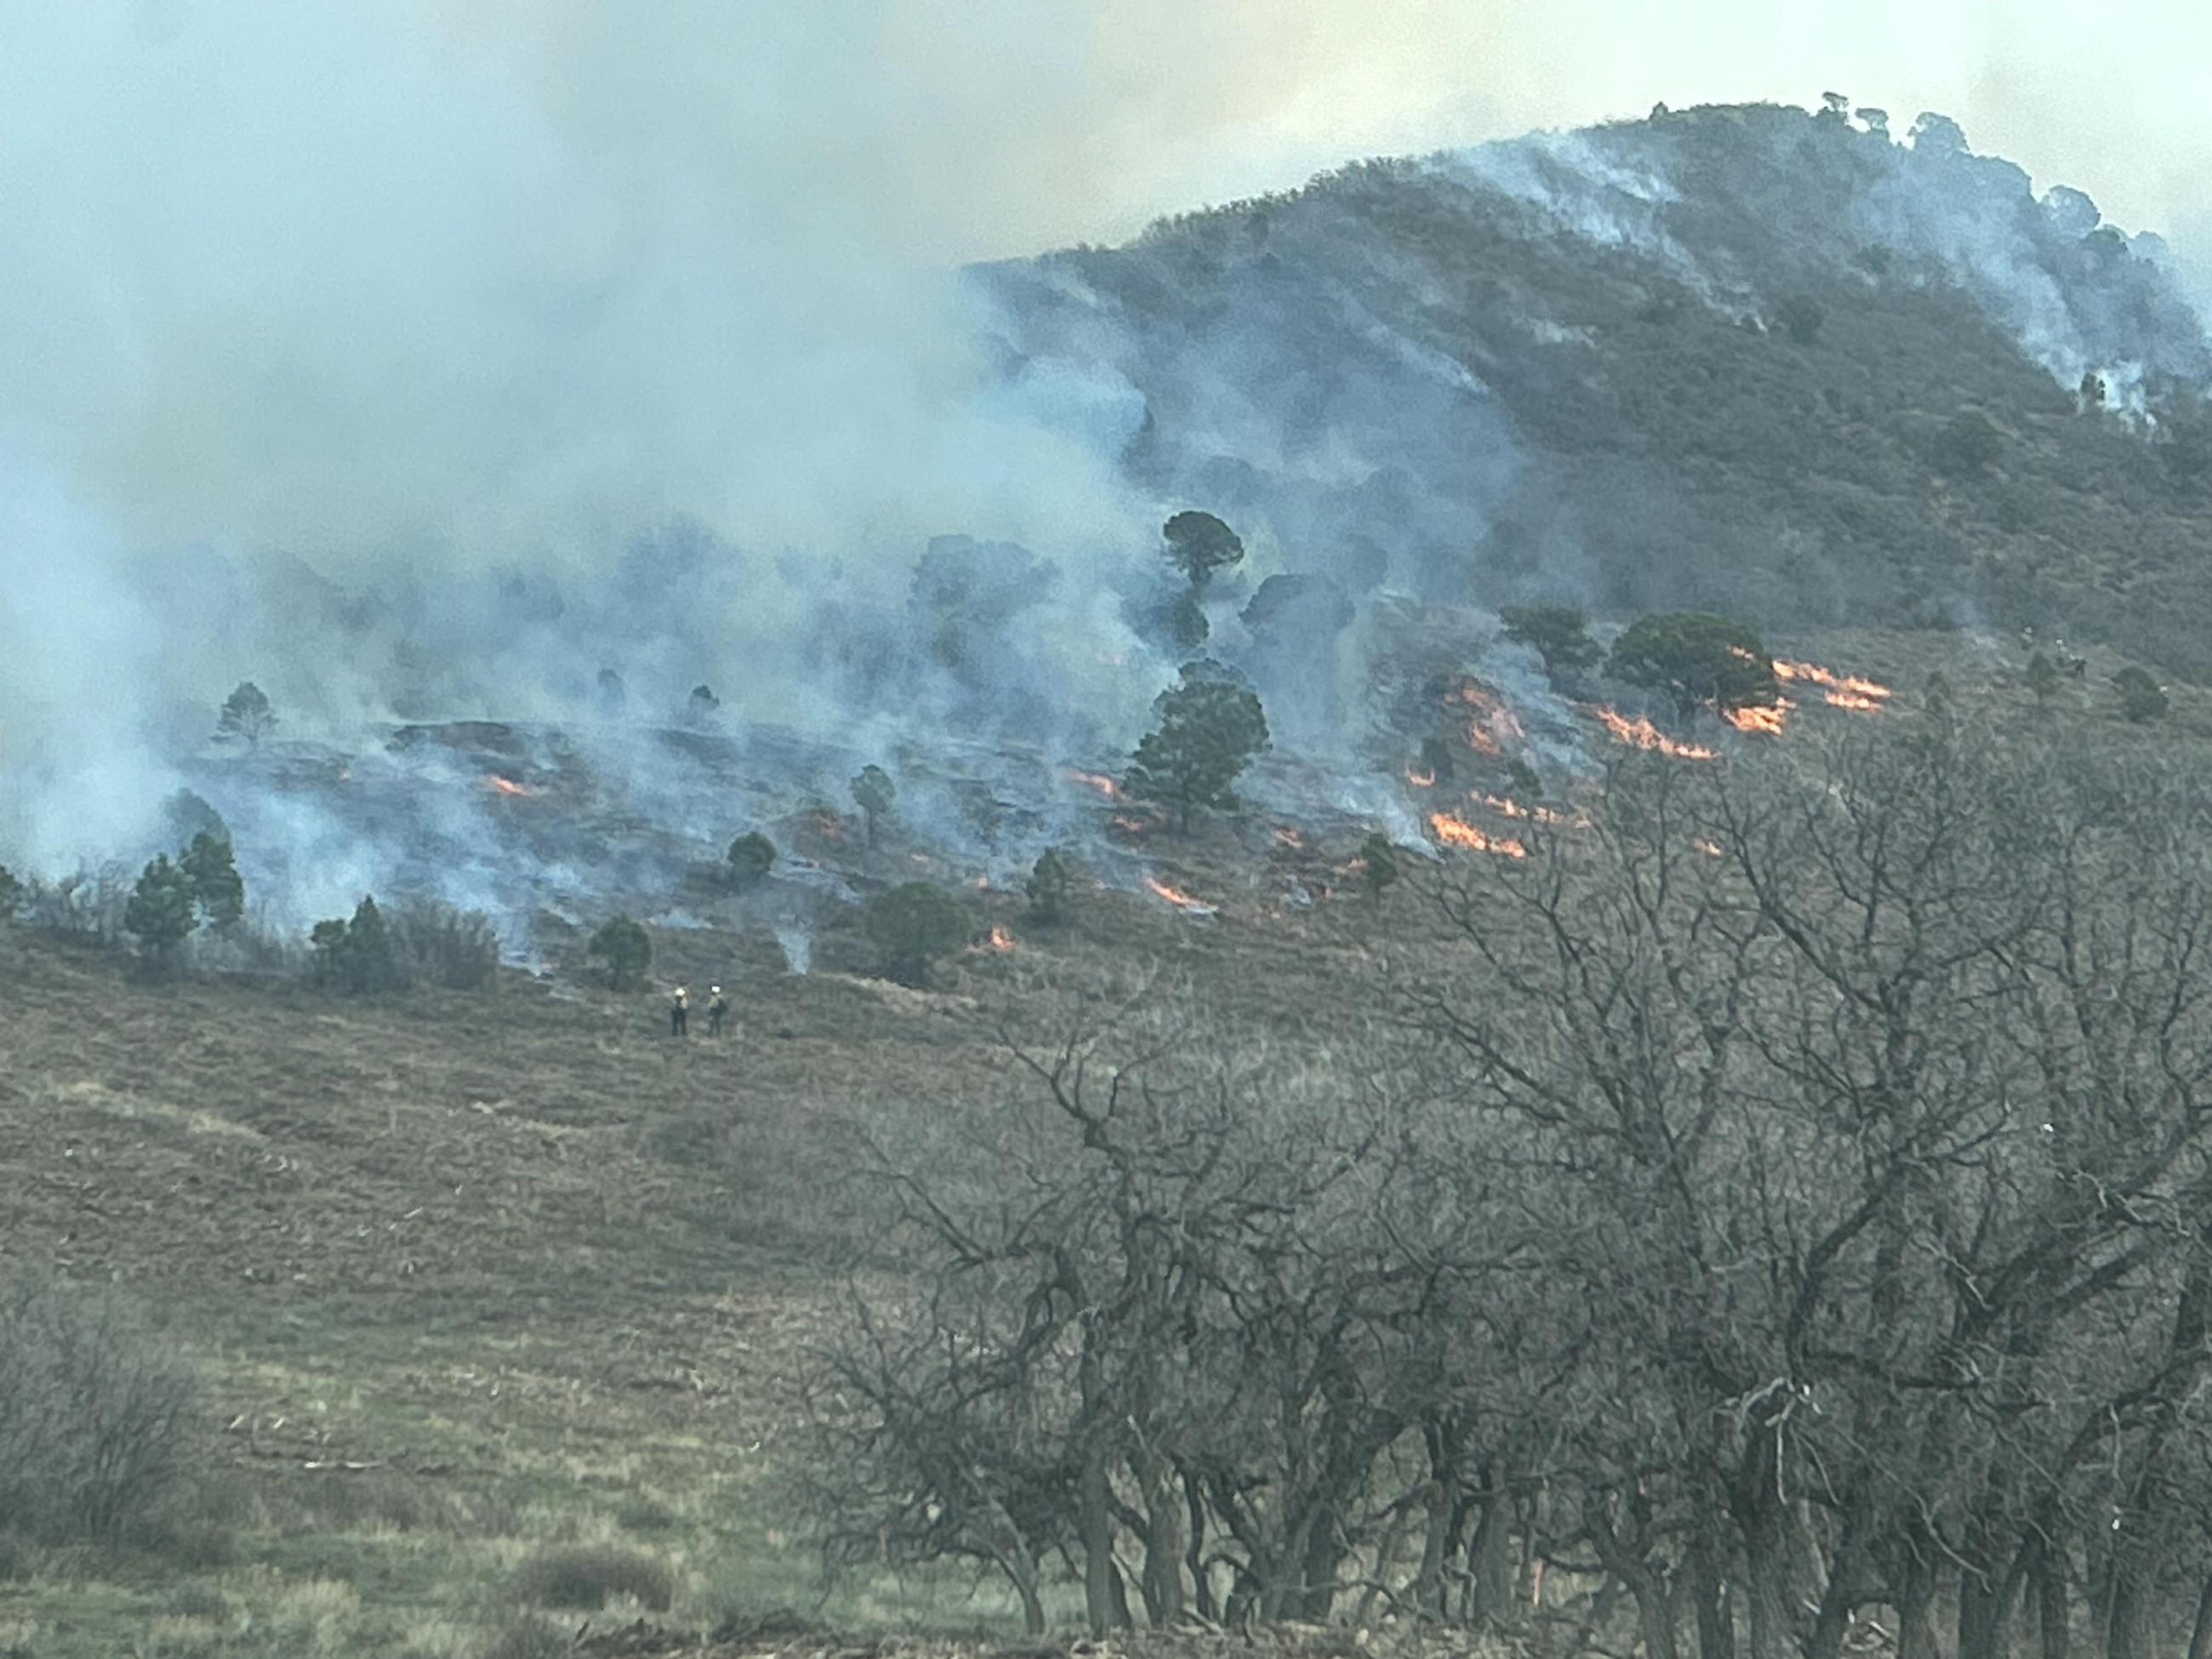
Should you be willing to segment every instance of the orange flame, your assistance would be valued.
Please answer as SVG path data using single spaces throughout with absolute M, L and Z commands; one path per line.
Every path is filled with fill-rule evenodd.
M 1563 824 L 1570 822 L 1566 815 L 1551 808 L 1540 805 L 1531 808 L 1508 798 L 1475 792 L 1469 796 L 1471 799 L 1511 819 L 1529 819 L 1546 825 Z
M 495 774 L 487 775 L 485 781 L 487 787 L 495 793 L 507 797 L 526 797 L 535 794 L 534 791 L 512 780 Z
M 1777 659 L 1772 665 L 1777 677 L 1786 683 L 1802 680 L 1823 688 L 1828 694 L 1825 700 L 1833 706 L 1865 711 L 1878 709 L 1894 695 L 1891 688 L 1858 675 L 1841 675 L 1819 665 Z
M 1297 829 L 1279 825 L 1273 830 L 1273 839 L 1279 844 L 1293 849 L 1303 848 L 1306 843 L 1303 836 Z
M 1771 707 L 1748 706 L 1736 708 L 1722 708 L 1717 710 L 1722 719 L 1736 730 L 1746 733 L 1779 736 L 1785 731 L 1789 713 L 1796 705 L 1789 699 L 1780 699 Z
M 1103 775 L 1069 768 L 1066 776 L 1072 781 L 1095 790 L 1109 801 L 1121 799 L 1121 791 L 1114 780 Z
M 1709 760 L 1718 758 L 1713 749 L 1671 739 L 1656 728 L 1647 716 L 1631 720 L 1611 708 L 1598 707 L 1591 711 L 1617 740 L 1632 746 L 1680 759 Z
M 1123 834 L 1132 836 L 1143 835 L 1158 827 L 1162 820 L 1157 817 L 1141 817 L 1127 812 L 1111 816 L 1108 821 L 1109 828 Z
M 1216 913 L 1216 907 L 1161 882 L 1149 872 L 1142 877 L 1145 886 L 1156 896 L 1180 909 L 1190 914 L 1210 915 Z
M 1527 857 L 1526 846 L 1516 838 L 1494 838 L 1454 815 L 1438 812 L 1431 814 L 1429 821 L 1437 840 L 1442 845 L 1490 853 L 1516 859 Z
M 1824 693 L 1824 702 L 1828 705 L 1859 712 L 1878 712 L 1887 706 L 1873 696 L 1850 690 L 1831 690 Z
M 1017 942 L 1003 926 L 994 925 L 990 929 L 987 942 L 989 949 L 1000 952 L 1012 951 L 1017 948 Z
M 1489 758 L 1501 757 L 1504 743 L 1522 738 L 1526 734 L 1517 718 L 1480 684 L 1468 678 L 1459 681 L 1447 699 L 1473 712 L 1464 732 L 1468 747 Z
M 1404 775 L 1407 781 L 1415 787 L 1425 789 L 1433 787 L 1437 781 L 1434 770 L 1426 770 L 1408 767 Z

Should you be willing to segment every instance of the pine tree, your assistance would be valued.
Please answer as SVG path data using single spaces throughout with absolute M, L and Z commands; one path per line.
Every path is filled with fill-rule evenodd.
M 124 926 L 157 959 L 165 959 L 193 932 L 198 924 L 192 882 L 185 873 L 163 854 L 146 866 L 125 906 Z
M 864 815 L 866 843 L 871 849 L 877 845 L 880 821 L 890 814 L 896 796 L 896 784 L 881 767 L 869 763 L 853 780 L 850 787 L 853 797 Z
M 1234 812 L 1240 805 L 1231 787 L 1253 759 L 1269 747 L 1269 732 L 1260 700 L 1253 692 L 1224 676 L 1217 665 L 1203 662 L 1185 667 L 1182 683 L 1162 694 L 1154 705 L 1159 725 L 1139 743 L 1125 782 L 1132 797 L 1158 802 L 1174 810 L 1179 833 L 1188 834 L 1197 808 Z
M 201 917 L 206 924 L 220 929 L 234 926 L 243 918 L 245 891 L 229 841 L 204 831 L 195 836 L 176 863 L 189 882 Z
M 268 696 L 251 681 L 241 682 L 227 698 L 219 712 L 216 733 L 218 741 L 242 741 L 253 749 L 279 722 Z

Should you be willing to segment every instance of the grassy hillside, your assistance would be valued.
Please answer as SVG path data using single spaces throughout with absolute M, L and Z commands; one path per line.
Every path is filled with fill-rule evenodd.
M 2150 250 L 2036 202 L 2025 175 L 2002 161 L 1908 149 L 1837 118 L 1757 106 L 1701 109 L 1450 156 L 1357 165 L 1291 193 L 1167 221 L 1125 248 L 1079 250 L 978 273 L 999 307 L 1015 374 L 1073 361 L 1140 393 L 1144 415 L 1127 459 L 1147 482 L 1268 530 L 1288 568 L 1327 572 L 1355 590 L 1377 580 L 1490 604 L 1569 598 L 1613 616 L 1686 605 L 1735 609 L 1771 627 L 1947 627 L 1964 619 L 2127 643 L 2172 669 L 2203 676 L 2212 503 L 2203 459 L 2202 328 Z M 1985 462 L 1955 453 L 1951 423 L 1978 415 L 1995 429 Z M 2106 383 L 2102 406 L 2077 392 L 2085 368 Z
M 861 1577 L 823 1603 L 802 1537 L 807 1471 L 793 1437 L 794 1361 L 836 1312 L 844 1274 L 896 1275 L 870 1252 L 870 1203 L 845 1185 L 858 1135 L 899 1116 L 1024 1096 L 1001 1034 L 1051 1042 L 1085 1005 L 1146 974 L 1243 1033 L 1326 1049 L 1337 1026 L 1370 1011 L 1376 945 L 1417 963 L 1433 919 L 1406 892 L 1379 914 L 1346 892 L 1304 911 L 1279 902 L 1282 866 L 1220 830 L 1189 846 L 1162 848 L 1161 870 L 1223 908 L 1193 921 L 1149 898 L 1094 892 L 1066 932 L 1031 927 L 1012 894 L 975 898 L 1017 948 L 970 952 L 921 994 L 833 971 L 787 977 L 738 940 L 702 932 L 662 937 L 663 968 L 697 983 L 742 957 L 737 1028 L 722 1040 L 666 1038 L 657 997 L 617 997 L 577 980 L 508 979 L 489 994 L 346 999 L 257 982 L 147 982 L 114 959 L 17 928 L 0 939 L 0 1261 L 123 1287 L 204 1370 L 210 1392 L 198 1430 L 213 1469 L 180 1547 L 140 1558 L 33 1551 L 0 1587 L 0 1653 L 472 1656 L 516 1620 L 515 1575 L 549 1547 L 611 1543 L 647 1552 L 674 1573 L 674 1603 L 654 1620 L 695 1632 L 790 1605 L 848 1628 L 1002 1626 L 1009 1609 L 964 1576 Z M 2116 720 L 2104 653 L 2043 708 L 2021 683 L 2021 653 L 1937 650 L 1927 636 L 1854 634 L 1790 642 L 1903 687 L 1896 721 L 1936 669 L 1992 738 L 2058 720 L 2187 759 L 2212 741 L 2212 703 L 2185 690 L 2169 722 L 2142 731 Z M 1351 848 L 1278 848 L 1325 872 Z M 1752 764 L 1788 757 L 1788 738 L 1744 750 Z

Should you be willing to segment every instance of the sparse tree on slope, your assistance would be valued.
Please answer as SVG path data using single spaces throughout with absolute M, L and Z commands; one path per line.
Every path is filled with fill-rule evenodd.
M 610 988 L 619 992 L 632 989 L 641 983 L 652 961 L 651 937 L 641 925 L 628 916 L 617 916 L 598 928 L 587 946 L 587 955 L 605 965 Z
M 1541 656 L 1547 676 L 1560 688 L 1571 687 L 1603 657 L 1603 649 L 1589 635 L 1587 614 L 1578 607 L 1565 605 L 1504 606 L 1498 613 L 1508 639 L 1535 649 Z
M 192 881 L 186 873 L 162 854 L 145 866 L 125 906 L 124 926 L 156 960 L 166 960 L 198 926 Z
M 218 741 L 242 741 L 250 748 L 258 748 L 259 742 L 279 724 L 270 699 L 254 683 L 248 681 L 240 683 L 227 698 L 219 711 L 216 735 Z
M 1032 917 L 1044 923 L 1058 923 L 1066 919 L 1073 891 L 1073 872 L 1067 860 L 1055 849 L 1048 849 L 1038 857 L 1025 886 Z
M 1139 742 L 1125 781 L 1128 793 L 1136 799 L 1156 802 L 1172 809 L 1180 833 L 1188 834 L 1198 808 L 1234 812 L 1240 806 L 1232 786 L 1252 760 L 1269 747 L 1269 732 L 1258 696 L 1223 676 L 1216 665 L 1201 664 L 1185 668 L 1182 683 L 1162 694 L 1153 705 L 1159 725 Z
M 896 800 L 896 788 L 892 778 L 880 767 L 871 763 L 854 777 L 850 787 L 854 799 L 863 813 L 866 845 L 872 849 L 877 845 L 881 821 L 889 815 Z
M 189 881 L 196 904 L 206 924 L 219 929 L 233 927 L 244 917 L 245 889 L 235 866 L 233 848 L 228 840 L 204 830 L 196 835 L 177 860 L 177 866 Z
M 1609 668 L 1617 678 L 1668 695 L 1685 720 L 1702 706 L 1723 710 L 1774 704 L 1780 694 L 1771 657 L 1756 631 L 1743 623 L 1705 613 L 1675 612 L 1645 616 L 1623 632 L 1612 649 Z
M 2046 704 L 2059 689 L 2060 677 L 2056 665 L 2045 653 L 2038 650 L 2031 655 L 2026 668 L 2026 682 L 2039 704 Z
M 2112 684 L 2121 696 L 2121 714 L 2131 723 L 2147 723 L 2161 718 L 2168 712 L 2169 700 L 2154 677 L 2140 666 L 2130 665 L 2112 676 Z
M 865 931 L 883 957 L 886 975 L 901 983 L 918 988 L 925 985 L 932 960 L 959 951 L 969 943 L 974 932 L 966 909 L 950 894 L 931 884 L 916 882 L 894 888 L 871 901 L 862 919 Z
M 1237 562 L 1244 556 L 1244 548 L 1240 538 L 1220 518 L 1204 511 L 1185 510 L 1170 518 L 1162 529 L 1169 562 L 1185 574 L 1194 592 L 1204 589 L 1215 572 Z
M 760 831 L 752 831 L 735 838 L 727 850 L 726 860 L 732 883 L 741 890 L 749 890 L 764 880 L 773 867 L 779 854 L 772 841 Z

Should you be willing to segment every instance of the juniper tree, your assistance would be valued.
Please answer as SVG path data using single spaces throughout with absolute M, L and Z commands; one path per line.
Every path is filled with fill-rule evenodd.
M 1185 510 L 1170 518 L 1162 528 L 1168 561 L 1186 576 L 1193 590 L 1202 590 L 1216 571 L 1242 561 L 1245 551 L 1240 538 L 1218 516 L 1202 511 Z
M 1216 664 L 1202 663 L 1186 666 L 1181 683 L 1161 694 L 1153 706 L 1159 725 L 1137 745 L 1124 785 L 1132 797 L 1158 803 L 1174 811 L 1179 833 L 1188 834 L 1199 807 L 1232 812 L 1240 807 L 1232 786 L 1254 758 L 1268 748 L 1271 738 L 1258 696 L 1224 675 Z
M 1779 699 L 1779 687 L 1771 658 L 1755 630 L 1744 623 L 1702 612 L 1673 612 L 1644 616 L 1623 632 L 1613 647 L 1608 668 L 1616 678 L 1666 694 L 1686 720 L 1705 705 L 1723 711 L 1753 706 L 1771 706 Z
M 124 926 L 156 960 L 164 960 L 195 930 L 198 921 L 191 878 L 163 854 L 147 864 L 126 902 Z
M 757 885 L 771 871 L 778 855 L 775 844 L 763 832 L 750 831 L 732 840 L 726 856 L 732 882 L 742 890 Z
M 253 749 L 279 722 L 269 697 L 252 681 L 241 682 L 223 702 L 218 714 L 216 737 L 219 741 L 242 741 Z
M 652 961 L 651 937 L 641 925 L 626 915 L 611 918 L 595 932 L 586 947 L 588 956 L 605 963 L 611 988 L 620 991 L 634 988 L 643 978 Z
M 1073 872 L 1068 861 L 1057 849 L 1048 849 L 1037 858 L 1025 887 L 1032 916 L 1042 922 L 1057 923 L 1066 920 L 1073 890 Z
M 244 915 L 245 888 L 235 865 L 232 845 L 228 839 L 202 830 L 178 857 L 177 866 L 188 880 L 201 918 L 210 927 L 223 928 L 237 925 Z
M 973 930 L 967 911 L 953 896 L 928 883 L 915 882 L 894 888 L 872 900 L 863 915 L 863 929 L 882 957 L 886 975 L 898 982 L 915 987 L 925 985 L 931 961 L 960 950 L 969 942 Z
M 853 798 L 863 813 L 866 843 L 872 849 L 877 844 L 880 821 L 890 813 L 896 796 L 896 784 L 888 774 L 880 767 L 871 763 L 854 777 L 850 786 Z

